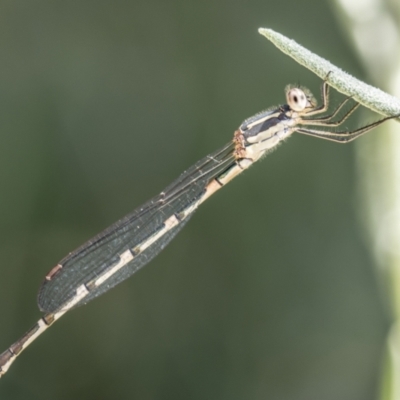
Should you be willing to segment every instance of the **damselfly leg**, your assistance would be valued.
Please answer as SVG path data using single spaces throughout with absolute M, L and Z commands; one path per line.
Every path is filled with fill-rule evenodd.
M 336 142 L 341 143 L 347 143 L 370 131 L 388 120 L 400 117 L 399 115 L 385 117 L 379 120 L 354 130 L 333 131 L 308 128 L 308 126 L 335 127 L 342 125 L 355 111 L 361 104 L 357 102 L 338 120 L 334 120 L 346 106 L 352 98 L 351 96 L 345 98 L 330 115 L 319 117 L 321 118 L 309 118 L 312 116 L 322 114 L 328 110 L 329 100 L 329 85 L 326 79 L 325 79 L 322 85 L 321 92 L 322 103 L 319 107 L 309 110 L 304 110 L 296 125 L 304 126 L 296 129 L 297 132 L 308 135 Z

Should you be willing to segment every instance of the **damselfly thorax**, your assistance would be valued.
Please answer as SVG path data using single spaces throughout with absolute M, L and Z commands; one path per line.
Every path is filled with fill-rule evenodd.
M 260 113 L 244 121 L 234 135 L 235 149 L 235 158 L 240 159 L 250 159 L 254 162 L 270 150 L 275 148 L 281 141 L 286 139 L 295 132 L 304 134 L 340 143 L 347 143 L 373 129 L 384 122 L 397 116 L 389 116 L 354 130 L 330 130 L 340 126 L 349 118 L 360 105 L 356 101 L 340 118 L 335 120 L 346 108 L 353 97 L 346 97 L 330 114 L 321 116 L 328 111 L 329 103 L 329 85 L 325 79 L 321 87 L 321 95 L 322 101 L 321 105 L 317 106 L 315 99 L 309 90 L 303 87 L 287 86 L 286 91 L 286 98 L 287 104 Z M 315 126 L 329 129 L 321 129 L 309 128 Z

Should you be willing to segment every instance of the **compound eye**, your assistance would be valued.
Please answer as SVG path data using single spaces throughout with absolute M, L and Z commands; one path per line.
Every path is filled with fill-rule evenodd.
M 299 88 L 291 88 L 287 93 L 287 102 L 290 108 L 294 111 L 300 112 L 305 110 L 306 108 L 310 106 L 310 104 L 308 100 L 304 91 Z

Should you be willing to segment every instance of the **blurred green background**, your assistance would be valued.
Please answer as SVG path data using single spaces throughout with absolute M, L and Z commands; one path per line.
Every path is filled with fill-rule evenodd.
M 138 1 L 21 1 L 0 1 L 0 238 L 0 352 L 21 336 L 41 316 L 36 305 L 36 293 L 45 274 L 70 251 L 153 196 L 197 160 L 228 142 L 242 120 L 265 108 L 284 102 L 285 84 L 300 82 L 319 95 L 320 80 L 280 52 L 256 31 L 260 27 L 270 27 L 290 37 L 362 79 L 366 78 L 329 2 L 316 0 L 181 1 L 144 0 Z M 284 399 L 365 400 L 377 398 L 384 342 L 389 320 L 377 283 L 373 260 L 358 220 L 354 145 L 342 146 L 295 134 L 286 144 L 207 201 L 166 250 L 132 278 L 90 304 L 64 316 L 17 360 L 0 384 L 0 400 L 29 399 Z

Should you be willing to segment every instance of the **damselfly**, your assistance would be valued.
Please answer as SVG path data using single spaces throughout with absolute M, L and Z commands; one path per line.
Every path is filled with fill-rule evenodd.
M 319 107 L 310 92 L 305 88 L 289 86 L 286 90 L 286 104 L 260 113 L 244 121 L 234 133 L 233 140 L 219 150 L 205 157 L 186 171 L 174 182 L 158 195 L 93 238 L 63 259 L 47 274 L 39 292 L 38 299 L 39 309 L 46 313 L 27 333 L 0 355 L 0 376 L 4 374 L 19 354 L 51 325 L 70 309 L 89 302 L 127 278 L 144 266 L 166 246 L 190 218 L 200 204 L 295 132 L 346 144 L 388 120 L 399 116 L 390 116 L 352 131 L 333 131 L 328 129 L 339 126 L 360 106 L 357 102 L 346 110 L 353 98 L 345 98 L 333 112 L 328 115 L 329 85 L 325 79 L 321 87 L 322 103 Z

